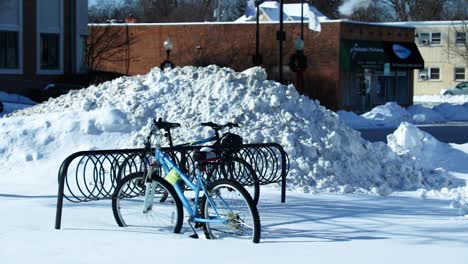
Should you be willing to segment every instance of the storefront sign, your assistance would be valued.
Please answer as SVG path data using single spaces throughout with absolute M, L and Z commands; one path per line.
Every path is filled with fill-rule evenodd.
M 370 68 L 384 70 L 384 72 L 390 72 L 390 69 L 394 68 L 417 69 L 424 68 L 424 62 L 419 52 L 417 47 L 414 43 L 410 43 L 374 41 L 362 41 L 342 40 L 341 46 L 340 57 L 341 68 L 346 71 L 359 71 L 359 68 Z M 391 67 L 387 71 L 386 67 Z

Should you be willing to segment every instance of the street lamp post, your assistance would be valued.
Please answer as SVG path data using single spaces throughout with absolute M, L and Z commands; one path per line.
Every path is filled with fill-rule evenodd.
M 257 66 L 261 65 L 263 61 L 262 58 L 262 56 L 259 51 L 259 9 L 259 5 L 261 4 L 262 0 L 257 0 L 255 1 L 256 11 L 256 50 L 255 54 L 252 59 L 254 65 Z
M 303 31 L 304 22 L 304 0 L 301 0 L 301 39 L 304 40 L 304 34 L 303 36 L 304 30 Z
M 283 12 L 284 0 L 280 0 L 279 7 L 279 20 L 280 24 L 279 26 L 279 30 L 277 33 L 277 39 L 279 42 L 279 51 L 278 66 L 279 82 L 283 84 L 283 42 L 286 38 L 285 32 L 283 30 L 283 19 L 284 21 Z
M 160 68 L 164 70 L 164 69 L 169 68 L 171 69 L 175 67 L 175 66 L 170 60 L 170 53 L 173 47 L 173 44 L 170 38 L 167 38 L 165 42 L 164 40 L 163 46 L 166 52 L 166 59 L 160 64 Z
M 304 54 L 304 43 L 303 39 L 299 36 L 295 39 L 294 43 L 294 47 L 296 51 L 297 52 L 290 57 L 289 67 L 290 67 L 292 71 L 296 72 L 296 87 L 299 93 L 303 94 L 304 92 L 304 84 L 303 75 L 304 71 L 307 67 L 307 58 Z

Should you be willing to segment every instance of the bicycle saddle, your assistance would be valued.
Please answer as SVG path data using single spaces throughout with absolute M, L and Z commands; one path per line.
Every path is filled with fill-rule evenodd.
M 158 129 L 160 129 L 169 130 L 173 128 L 179 127 L 182 126 L 178 123 L 174 123 L 163 121 L 162 122 L 162 118 L 159 118 L 157 122 L 156 120 L 154 123 Z

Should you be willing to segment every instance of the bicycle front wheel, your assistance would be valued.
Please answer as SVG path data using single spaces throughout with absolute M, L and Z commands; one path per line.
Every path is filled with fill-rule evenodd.
M 150 228 L 163 231 L 172 231 L 179 234 L 183 223 L 183 211 L 181 202 L 174 189 L 168 182 L 161 178 L 157 178 L 153 179 L 155 188 L 154 195 L 152 202 L 146 211 L 143 207 L 145 196 L 145 178 L 143 172 L 136 172 L 125 177 L 118 183 L 112 199 L 112 206 L 114 217 L 118 225 L 122 227 L 135 227 Z
M 243 186 L 234 180 L 224 179 L 219 179 L 207 186 L 207 192 L 201 202 L 202 214 L 205 219 L 213 220 L 214 221 L 205 223 L 204 228 L 207 238 L 212 239 L 219 239 L 227 237 L 234 237 L 249 240 L 255 243 L 259 243 L 261 234 L 261 226 L 258 211 L 251 197 Z

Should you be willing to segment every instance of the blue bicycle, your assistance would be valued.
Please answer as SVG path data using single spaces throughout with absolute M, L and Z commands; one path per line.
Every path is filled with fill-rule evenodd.
M 151 130 L 145 142 L 145 149 L 151 150 L 151 139 L 154 135 L 156 140 L 154 156 L 150 168 L 147 173 L 139 172 L 132 173 L 119 181 L 112 198 L 112 207 L 114 216 L 118 225 L 124 227 L 140 227 L 171 231 L 179 234 L 183 225 L 184 214 L 183 207 L 188 213 L 188 222 L 194 233 L 190 237 L 198 238 L 197 229 L 202 229 L 208 239 L 218 239 L 228 237 L 236 237 L 250 240 L 255 243 L 260 242 L 261 228 L 259 214 L 252 198 L 242 185 L 232 179 L 219 179 L 209 183 L 206 179 L 206 166 L 217 159 L 211 148 L 203 148 L 193 154 L 193 158 L 195 162 L 195 176 L 192 181 L 171 159 L 160 147 L 162 134 L 158 131 L 178 126 L 177 124 L 153 120 Z M 183 181 L 186 186 L 185 191 L 180 186 L 179 181 Z

